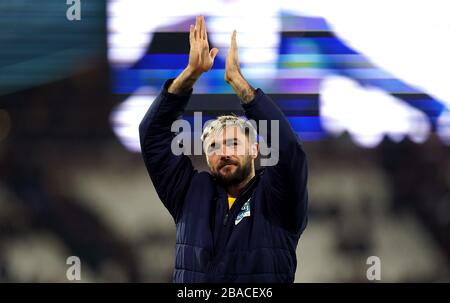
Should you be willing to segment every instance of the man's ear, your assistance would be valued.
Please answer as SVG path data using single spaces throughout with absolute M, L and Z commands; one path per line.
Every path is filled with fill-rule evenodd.
M 250 150 L 252 158 L 252 159 L 256 159 L 258 155 L 259 151 L 259 144 L 257 143 L 255 143 L 251 145 L 251 150 Z

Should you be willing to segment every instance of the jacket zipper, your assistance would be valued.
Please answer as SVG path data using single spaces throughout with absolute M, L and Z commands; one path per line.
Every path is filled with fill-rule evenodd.
M 228 211 L 225 215 L 223 222 L 223 225 L 226 226 L 228 217 L 229 215 Z

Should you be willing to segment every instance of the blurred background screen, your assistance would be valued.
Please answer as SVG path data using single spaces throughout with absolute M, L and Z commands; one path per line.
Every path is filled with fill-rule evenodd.
M 171 282 L 175 248 L 175 228 L 171 217 L 158 198 L 141 158 L 137 127 L 166 80 L 177 76 L 188 62 L 190 24 L 194 24 L 196 15 L 205 15 L 210 46 L 220 49 L 213 68 L 198 81 L 184 117 L 191 122 L 195 112 L 201 112 L 204 121 L 229 112 L 243 114 L 238 99 L 223 78 L 225 61 L 232 31 L 236 29 L 242 72 L 251 84 L 269 94 L 284 112 L 304 144 L 310 163 L 310 201 L 309 224 L 299 242 L 296 282 L 366 282 L 367 258 L 374 255 L 381 259 L 381 282 L 433 282 L 450 280 L 450 91 L 448 84 L 450 65 L 450 4 L 443 0 L 364 1 L 286 0 L 167 0 L 160 2 L 140 0 L 79 1 L 79 20 L 70 20 L 77 1 L 54 0 L 32 1 L 21 0 L 0 2 L 0 282 L 67 282 L 67 257 L 76 256 L 81 260 L 81 282 Z M 207 170 L 205 156 L 191 156 L 194 165 L 201 170 Z
M 105 28 L 104 24 L 105 12 L 104 4 L 100 1 L 84 1 L 83 6 L 83 22 L 74 23 L 67 20 L 66 13 L 68 6 L 65 1 L 52 0 L 34 1 L 20 0 L 16 1 L 1 1 L 0 6 L 0 95 L 48 82 L 64 78 L 71 74 L 76 70 L 82 69 L 90 57 L 101 54 L 104 49 L 104 40 Z

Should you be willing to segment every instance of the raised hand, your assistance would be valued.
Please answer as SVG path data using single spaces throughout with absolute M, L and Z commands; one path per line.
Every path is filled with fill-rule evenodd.
M 225 74 L 224 78 L 227 83 L 231 85 L 231 86 L 243 103 L 247 103 L 252 101 L 255 96 L 255 90 L 245 79 L 241 73 L 240 68 L 238 57 L 238 51 L 236 39 L 236 30 L 234 30 L 231 37 L 231 44 L 228 52 L 226 58 L 226 67 Z
M 230 47 L 226 57 L 226 64 L 225 77 L 224 77 L 226 82 L 229 83 L 238 76 L 241 76 L 240 68 L 239 64 L 238 55 L 238 51 L 236 39 L 236 30 L 234 30 L 232 34 Z
M 212 48 L 210 51 L 208 40 L 205 21 L 203 16 L 197 16 L 195 26 L 190 24 L 190 33 L 189 37 L 190 43 L 189 64 L 189 68 L 196 73 L 202 73 L 208 71 L 212 66 L 215 58 L 218 52 L 218 48 Z
M 211 69 L 215 58 L 218 52 L 218 48 L 209 49 L 209 44 L 207 38 L 207 34 L 204 16 L 197 16 L 195 26 L 190 24 L 190 36 L 189 34 L 190 45 L 189 62 L 187 66 L 177 78 L 172 83 L 168 88 L 168 92 L 176 94 L 185 94 L 190 90 L 201 75 L 203 73 Z

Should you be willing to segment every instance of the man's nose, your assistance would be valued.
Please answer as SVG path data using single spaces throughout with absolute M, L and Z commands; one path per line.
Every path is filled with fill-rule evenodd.
M 229 149 L 224 145 L 218 150 L 218 156 L 223 157 L 229 157 L 230 153 Z
M 231 155 L 223 154 L 220 156 L 220 160 L 223 161 L 230 160 L 231 157 L 229 156 Z

